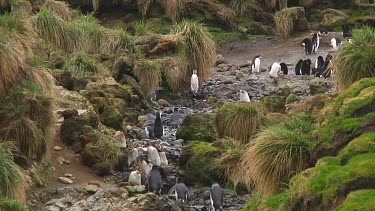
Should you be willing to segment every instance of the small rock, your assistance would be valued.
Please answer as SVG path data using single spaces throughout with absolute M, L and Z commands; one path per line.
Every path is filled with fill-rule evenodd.
M 131 197 L 126 200 L 129 202 L 136 203 L 138 201 L 138 197 Z
M 221 75 L 217 78 L 216 79 L 216 80 L 224 82 L 222 81 L 225 81 L 229 79 L 226 77 L 227 76 Z
M 244 27 L 238 26 L 237 30 L 241 33 L 246 34 L 248 30 L 248 29 Z
M 56 206 L 53 205 L 48 207 L 48 211 L 60 211 L 60 208 Z
M 65 177 L 60 177 L 59 176 L 58 181 L 62 182 L 66 184 L 71 184 L 74 182 L 70 179 Z
M 68 173 L 65 173 L 64 176 L 67 177 L 73 177 L 73 175 Z
M 55 206 L 59 207 L 62 211 L 63 210 L 67 207 L 60 201 L 59 201 L 55 203 Z
M 238 70 L 235 76 L 236 76 L 236 79 L 240 79 L 244 77 L 245 75 L 243 72 L 239 71 Z
M 98 189 L 98 186 L 97 185 L 93 185 L 89 184 L 91 185 L 87 185 L 83 187 L 87 192 L 92 193 L 96 193 Z
M 219 54 L 217 54 L 216 57 L 216 64 L 215 62 L 216 66 L 223 63 L 225 61 L 225 57 L 223 55 Z
M 163 99 L 159 99 L 158 101 L 159 105 L 166 107 L 170 107 L 170 103 L 167 101 Z
M 70 163 L 70 161 L 68 160 L 63 160 L 63 164 L 65 164 L 69 165 Z
M 58 146 L 55 146 L 54 149 L 56 151 L 61 151 L 62 148 Z
M 258 80 L 259 79 L 258 76 L 257 76 L 254 74 L 250 75 L 247 79 L 246 77 L 246 81 Z
M 140 115 L 142 116 L 138 116 L 138 120 L 139 122 L 143 122 L 149 119 L 148 118 L 146 115 Z
M 57 201 L 58 203 L 58 199 L 53 199 L 49 200 L 46 204 L 47 205 L 54 205 Z
M 125 192 L 121 194 L 121 198 L 125 200 L 127 200 L 129 198 L 129 194 L 126 192 Z
M 141 193 L 145 192 L 145 186 L 143 185 L 139 185 L 135 186 L 126 186 L 127 189 L 130 194 Z
M 229 71 L 231 67 L 231 65 L 227 64 L 221 64 L 217 66 L 219 67 L 218 68 L 223 70 L 224 71 Z

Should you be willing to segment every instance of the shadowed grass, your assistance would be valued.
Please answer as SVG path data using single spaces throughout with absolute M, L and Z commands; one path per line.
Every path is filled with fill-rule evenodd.
M 188 77 L 186 69 L 186 63 L 183 58 L 175 57 L 166 57 L 160 60 L 160 61 L 165 78 L 165 80 L 172 91 L 176 92 L 179 88 L 181 88 L 187 77 Z
M 300 0 L 298 1 L 300 6 L 302 6 L 306 8 L 309 8 L 313 6 L 315 2 L 315 0 Z
M 138 8 L 139 11 L 143 18 L 144 17 L 145 17 L 150 5 L 152 1 L 153 0 L 137 0 L 137 4 Z
M 256 104 L 242 103 L 227 103 L 217 110 L 215 121 L 218 133 L 218 138 L 230 137 L 239 140 L 243 143 L 247 143 L 250 142 L 260 122 L 260 113 Z
M 108 30 L 104 31 L 104 36 L 101 47 L 102 53 L 109 54 L 132 53 L 136 55 L 139 55 L 139 51 L 135 48 L 135 44 L 133 39 L 131 37 L 125 30 L 121 29 L 117 29 L 115 30 Z
M 146 94 L 145 95 L 149 96 L 154 89 L 159 85 L 160 73 L 160 67 L 161 69 L 160 61 L 156 60 L 152 60 L 142 59 L 134 62 L 134 73 L 135 75 L 138 79 L 140 83 L 142 91 Z
M 253 187 L 263 195 L 271 195 L 278 192 L 284 183 L 286 183 L 293 174 L 297 173 L 307 168 L 309 164 L 310 155 L 309 150 L 308 134 L 313 128 L 313 124 L 303 117 L 296 117 L 285 120 L 274 126 L 266 127 L 259 132 L 254 140 L 250 144 L 242 156 L 236 172 L 232 174 L 236 176 L 235 183 L 242 182 L 246 184 L 248 188 Z
M 135 33 L 134 31 L 135 36 L 142 36 L 152 33 L 154 33 L 155 30 L 149 23 L 142 20 L 138 21 L 137 21 L 134 26 L 134 29 Z
M 254 0 L 231 0 L 230 5 L 231 8 L 235 11 L 236 11 L 237 15 L 241 17 L 248 15 L 251 13 L 251 8 L 254 6 L 255 2 Z
M 278 34 L 279 35 L 284 39 L 288 38 L 291 32 L 293 32 L 294 28 L 294 24 L 293 22 L 297 19 L 298 15 L 298 11 L 294 8 L 286 8 L 282 10 L 275 13 L 275 18 L 276 30 Z
M 160 3 L 164 9 L 165 13 L 169 16 L 170 16 L 173 22 L 176 22 L 180 20 L 182 11 L 184 8 L 184 2 L 181 0 L 159 0 Z
M 62 19 L 66 20 L 70 20 L 73 14 L 70 9 L 68 4 L 65 2 L 58 1 L 52 0 L 48 0 L 43 4 L 43 8 L 44 7 L 54 12 L 59 15 Z
M 334 79 L 337 85 L 341 90 L 346 89 L 352 84 L 357 81 L 363 78 L 368 77 L 375 77 L 375 60 L 373 59 L 375 56 L 375 32 L 374 28 L 368 27 L 363 27 L 362 29 L 353 31 L 353 36 L 351 44 L 347 42 L 342 44 L 338 50 L 336 55 L 334 58 L 334 64 L 333 69 Z
M 73 74 L 71 75 L 77 78 L 82 78 L 93 75 L 99 73 L 103 73 L 105 69 L 103 65 L 96 60 L 95 58 L 91 57 L 90 56 L 90 55 L 80 51 L 75 51 L 73 54 L 68 57 L 66 63 L 65 61 L 63 69 Z
M 29 187 L 28 180 L 29 178 L 26 173 L 24 173 L 18 165 L 14 163 L 12 153 L 8 146 L 3 143 L 0 143 L 0 198 L 16 199 L 20 201 L 24 202 L 26 198 L 26 194 L 25 192 Z M 8 207 L 4 202 L 0 202 L 0 208 L 3 206 Z

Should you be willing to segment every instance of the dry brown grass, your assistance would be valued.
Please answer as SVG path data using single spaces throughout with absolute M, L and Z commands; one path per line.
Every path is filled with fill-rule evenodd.
M 290 33 L 294 31 L 294 21 L 297 20 L 298 16 L 298 11 L 294 8 L 286 8 L 282 10 L 277 12 L 276 12 L 275 16 L 276 30 L 278 34 L 279 35 L 283 38 L 285 39 L 289 37 Z
M 152 60 L 142 59 L 137 61 L 135 61 L 134 64 L 134 73 L 135 75 L 138 79 L 141 86 L 141 88 L 145 95 L 150 96 L 151 92 L 159 85 L 160 75 L 160 70 L 161 66 L 158 60 Z
M 165 79 L 168 85 L 171 89 L 174 92 L 181 88 L 183 84 L 188 76 L 186 68 L 186 61 L 180 58 L 170 57 L 166 57 L 160 60 L 161 66 L 164 71 L 163 73 L 165 77 Z
M 116 54 L 127 53 L 127 54 L 131 53 L 136 54 L 138 53 L 135 47 L 134 41 L 126 31 L 119 29 L 117 30 L 108 30 L 104 31 L 104 37 L 102 40 L 101 48 L 101 52 L 105 54 Z
M 43 5 L 43 7 L 47 8 L 52 11 L 59 15 L 62 19 L 66 20 L 70 20 L 73 14 L 72 13 L 70 9 L 68 4 L 66 2 L 62 2 L 53 0 L 47 0 Z
M 9 1 L 7 0 L 0 0 L 0 8 L 3 8 L 9 5 Z
M 152 1 L 153 0 L 137 0 L 137 4 L 138 8 L 139 11 L 143 18 L 144 17 L 145 17 L 150 5 Z
M 316 0 L 299 0 L 299 5 L 305 7 L 305 8 L 309 8 L 314 5 L 315 1 Z
M 252 7 L 254 7 L 255 1 L 253 0 L 232 0 L 230 3 L 230 7 L 241 17 L 242 17 L 249 14 Z
M 166 14 L 171 17 L 172 21 L 175 22 L 176 22 L 180 20 L 181 10 L 183 9 L 184 5 L 183 1 L 179 0 L 158 0 L 161 5 L 162 5 L 164 9 Z

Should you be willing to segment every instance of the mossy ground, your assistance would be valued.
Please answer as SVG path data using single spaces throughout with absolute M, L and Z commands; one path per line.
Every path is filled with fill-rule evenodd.
M 215 130 L 214 125 L 214 117 L 213 115 L 205 114 L 191 114 L 186 117 L 183 122 L 181 126 L 177 131 L 176 136 L 178 139 L 182 139 L 185 141 L 195 140 L 208 142 L 212 142 L 217 139 L 216 138 Z

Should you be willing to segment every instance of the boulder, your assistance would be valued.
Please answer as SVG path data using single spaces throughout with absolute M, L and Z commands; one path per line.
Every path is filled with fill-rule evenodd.
M 216 66 L 220 64 L 224 63 L 225 59 L 225 57 L 223 55 L 219 54 L 216 55 L 216 59 L 215 66 Z

